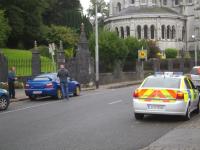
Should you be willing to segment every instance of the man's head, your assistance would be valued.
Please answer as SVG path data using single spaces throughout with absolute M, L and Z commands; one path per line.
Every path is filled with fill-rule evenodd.
M 61 69 L 64 69 L 65 67 L 62 63 L 60 66 Z
M 16 69 L 13 65 L 12 70 L 15 71 L 16 71 Z

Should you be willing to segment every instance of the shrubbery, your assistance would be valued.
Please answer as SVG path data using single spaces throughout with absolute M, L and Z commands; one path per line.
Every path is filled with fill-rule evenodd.
M 167 48 L 169 49 L 165 49 L 166 58 L 176 58 L 177 56 L 178 50 L 173 48 Z

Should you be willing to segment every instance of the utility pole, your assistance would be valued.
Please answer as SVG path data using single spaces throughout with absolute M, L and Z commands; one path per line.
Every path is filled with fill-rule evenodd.
M 96 72 L 96 82 L 95 82 L 97 90 L 99 87 L 99 52 L 98 37 L 98 19 L 97 12 L 98 14 L 97 9 L 97 1 L 99 0 L 96 0 L 95 7 L 95 42 L 96 40 L 95 44 L 96 42 L 95 46 L 96 44 L 95 49 L 95 58 Z
M 196 37 L 195 35 L 192 35 L 192 39 L 194 40 L 195 50 L 195 66 L 197 66 L 197 50 Z

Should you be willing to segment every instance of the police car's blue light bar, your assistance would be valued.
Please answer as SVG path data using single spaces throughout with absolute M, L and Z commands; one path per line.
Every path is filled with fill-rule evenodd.
M 155 76 L 163 75 L 168 76 L 179 76 L 183 75 L 183 72 L 155 72 Z

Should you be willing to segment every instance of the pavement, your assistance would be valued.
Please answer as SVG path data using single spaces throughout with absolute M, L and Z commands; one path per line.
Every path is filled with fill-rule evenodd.
M 140 150 L 200 150 L 200 118 L 195 116 L 192 119 L 192 120 L 186 122 L 180 125 L 157 140 L 148 146 Z
M 182 122 L 179 124 L 174 128 L 173 128 L 156 139 L 149 139 L 152 141 L 147 145 L 143 147 L 145 148 L 140 147 L 135 149 L 146 150 L 200 150 L 200 119 L 199 115 L 194 115 L 190 121 Z M 125 82 L 113 84 L 105 85 L 100 86 L 100 89 L 115 89 L 128 86 L 135 85 L 136 85 L 142 82 L 140 81 L 134 81 L 130 82 Z M 13 102 L 25 100 L 28 98 L 24 95 L 24 90 L 18 90 L 17 88 L 16 93 L 17 99 L 11 101 Z M 93 90 L 96 89 L 93 87 L 91 88 L 85 88 L 81 89 L 84 91 Z M 144 129 L 143 135 L 148 134 L 149 131 L 145 130 Z M 163 131 L 158 129 L 158 133 Z M 152 130 L 154 130 L 154 128 L 152 125 Z M 152 134 L 156 134 L 155 132 L 152 132 Z M 140 122 L 143 123 L 144 125 L 144 122 Z M 141 139 L 140 137 L 137 138 Z M 135 141 L 139 142 L 138 140 Z M 166 122 L 163 123 L 166 124 Z M 140 134 L 139 131 L 138 134 Z

